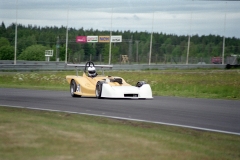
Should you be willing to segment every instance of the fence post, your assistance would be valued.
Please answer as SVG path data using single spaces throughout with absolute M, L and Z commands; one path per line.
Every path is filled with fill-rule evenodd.
M 103 55 L 99 54 L 99 59 L 101 65 L 102 63 L 102 56 Z

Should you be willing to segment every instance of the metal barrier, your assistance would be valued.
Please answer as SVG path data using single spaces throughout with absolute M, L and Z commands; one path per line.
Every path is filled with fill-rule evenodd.
M 47 70 L 70 70 L 74 69 L 73 67 L 69 67 L 63 62 L 55 62 L 35 61 L 20 61 L 15 65 L 14 66 L 13 61 L 0 61 L 0 71 L 28 71 Z M 225 69 L 227 65 L 217 64 L 187 64 L 189 65 L 183 64 L 150 64 L 152 65 L 144 64 L 114 64 L 112 70 L 155 70 L 174 69 Z

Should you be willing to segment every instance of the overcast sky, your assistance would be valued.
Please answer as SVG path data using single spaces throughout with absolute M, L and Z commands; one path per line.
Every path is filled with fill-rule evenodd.
M 185 35 L 208 35 L 210 34 L 223 36 L 240 38 L 240 1 L 220 1 L 174 0 L 0 0 L 0 20 L 5 23 L 6 27 L 15 22 L 17 16 L 17 23 L 28 25 L 28 24 L 40 26 L 66 26 L 78 29 L 82 27 L 85 29 L 111 30 L 115 31 L 118 30 L 122 31 L 126 30 L 137 31 L 160 32 L 168 34 Z

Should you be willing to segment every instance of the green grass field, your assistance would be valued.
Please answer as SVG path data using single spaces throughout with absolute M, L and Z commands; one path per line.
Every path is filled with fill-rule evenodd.
M 105 72 L 105 75 L 119 76 L 125 79 L 129 84 L 135 85 L 139 80 L 143 80 L 150 84 L 154 95 L 163 96 L 172 96 L 187 97 L 206 98 L 229 99 L 240 99 L 240 70 L 162 70 L 153 70 L 149 71 L 117 71 Z M 16 73 L 9 73 L 2 72 L 0 75 L 0 87 L 30 88 L 37 89 L 64 90 L 69 90 L 69 84 L 67 84 L 65 77 L 70 74 L 71 75 L 75 75 L 75 71 L 70 72 L 66 72 L 38 72 Z M 79 75 L 82 75 L 82 72 L 79 72 Z
M 240 136 L 211 132 L 202 131 L 177 127 L 138 122 L 120 120 L 105 118 L 63 113 L 31 110 L 3 107 L 0 106 L 0 159 L 7 160 L 74 160 L 79 159 L 102 160 L 118 160 L 127 159 L 131 160 L 162 159 L 216 159 L 240 159 Z M 206 98 L 231 99 L 240 100 L 240 70 L 166 70 L 162 71 L 156 70 L 150 71 L 118 71 L 104 72 L 108 75 L 118 76 L 122 77 L 128 82 L 134 86 L 138 80 L 144 80 L 150 84 L 154 95 Z M 26 72 L 22 73 L 8 72 L 4 72 L 0 73 L 0 87 L 26 88 L 33 89 L 62 90 L 69 91 L 69 84 L 65 81 L 65 76 L 71 74 L 75 75 L 75 72 L 67 72 Z
M 74 160 L 78 159 L 91 160 L 123 160 L 142 160 L 177 159 L 182 160 L 211 159 L 240 159 L 240 136 L 217 133 L 161 125 L 104 118 L 79 115 L 55 112 L 51 112 L 23 109 L 0 107 L 0 159 L 5 160 Z

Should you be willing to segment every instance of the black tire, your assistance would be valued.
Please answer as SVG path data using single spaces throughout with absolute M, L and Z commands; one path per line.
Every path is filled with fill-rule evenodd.
M 101 94 L 102 96 L 102 84 L 103 84 L 100 80 L 98 83 L 97 81 L 95 92 L 96 96 L 98 99 L 102 99 Z
M 72 97 L 77 97 L 77 95 L 73 93 L 76 92 L 77 88 L 77 86 L 75 80 L 72 80 L 70 84 L 70 93 Z

